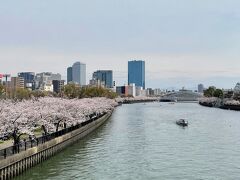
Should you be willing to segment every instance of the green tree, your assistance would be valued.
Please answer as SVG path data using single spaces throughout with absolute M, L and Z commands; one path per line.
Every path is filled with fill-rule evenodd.
M 37 98 L 44 97 L 48 95 L 49 94 L 45 91 L 35 90 L 36 91 L 32 91 L 31 94 L 33 96 Z
M 68 84 L 64 86 L 64 94 L 69 98 L 77 98 L 79 94 L 80 88 L 81 87 L 75 86 L 77 85 L 70 83 L 72 84 Z
M 223 91 L 220 89 L 216 89 L 213 94 L 213 96 L 219 98 L 223 98 Z
M 16 88 L 15 97 L 14 98 L 18 100 L 29 99 L 31 98 L 31 92 L 30 91 L 26 89 L 18 88 L 17 90 Z
M 69 84 L 65 86 L 64 87 L 63 92 L 65 96 L 67 96 L 69 98 L 88 98 L 99 97 L 103 97 L 112 98 L 112 99 L 117 97 L 117 94 L 112 91 L 108 89 L 96 87 L 79 87 L 74 84 Z
M 204 96 L 209 97 L 213 97 L 214 95 L 214 93 L 216 89 L 216 88 L 212 86 L 210 87 L 204 91 Z
M 0 85 L 0 96 L 2 96 L 4 92 L 4 87 L 1 83 Z

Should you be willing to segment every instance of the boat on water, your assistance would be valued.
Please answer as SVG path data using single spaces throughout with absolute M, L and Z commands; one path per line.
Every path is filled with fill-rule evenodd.
M 188 126 L 188 121 L 184 120 L 186 119 L 181 119 L 177 121 L 176 120 L 176 124 L 180 126 L 184 127 Z

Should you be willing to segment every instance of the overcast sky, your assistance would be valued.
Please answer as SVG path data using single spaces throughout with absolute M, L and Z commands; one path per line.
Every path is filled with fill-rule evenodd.
M 199 83 L 227 88 L 232 88 L 240 78 L 240 0 L 234 0 L 43 0 L 39 1 L 35 0 L 0 0 L 0 72 L 15 74 L 21 71 L 28 71 L 41 72 L 45 71 L 60 72 L 66 79 L 66 68 L 76 61 L 87 63 L 88 80 L 93 71 L 99 69 L 112 69 L 118 85 L 127 83 L 127 61 L 133 59 L 141 59 L 146 61 L 146 83 L 147 87 L 169 88 L 174 87 L 178 88 L 182 87 L 193 88 Z

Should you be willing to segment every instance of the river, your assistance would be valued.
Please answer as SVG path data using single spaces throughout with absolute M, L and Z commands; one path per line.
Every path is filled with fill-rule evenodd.
M 97 130 L 75 144 L 61 152 L 47 161 L 34 167 L 15 179 L 18 180 L 73 180 L 77 179 L 104 180 L 139 180 L 156 179 L 171 180 L 176 179 L 193 180 L 197 179 L 208 180 L 235 180 L 240 179 L 240 112 L 203 107 L 195 103 L 178 103 L 174 104 L 164 103 L 142 103 L 120 106 L 114 112 L 110 120 Z M 181 118 L 187 119 L 189 123 L 189 127 L 183 128 L 176 125 L 175 121 Z

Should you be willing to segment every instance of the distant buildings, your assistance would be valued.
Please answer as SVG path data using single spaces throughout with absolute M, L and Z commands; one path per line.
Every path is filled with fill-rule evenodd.
M 10 82 L 11 89 L 12 91 L 16 91 L 18 89 L 24 89 L 25 87 L 24 78 L 20 77 L 11 77 L 11 84 Z
M 122 86 L 117 86 L 116 89 L 116 93 L 120 96 L 131 97 L 142 96 L 146 96 L 148 95 L 148 91 L 143 89 L 142 87 L 136 86 L 135 86 L 134 82 L 133 84 Z
M 133 84 L 133 82 L 136 86 L 140 87 L 144 87 L 142 88 L 145 89 L 145 61 L 139 60 L 135 60 L 133 61 L 129 61 L 128 64 L 128 84 Z
M 147 88 L 146 92 L 147 94 L 147 96 L 154 96 L 154 90 L 151 88 Z
M 68 67 L 67 72 L 67 83 L 72 82 L 79 85 L 84 86 L 86 85 L 86 64 L 84 64 L 80 62 L 75 62 L 72 67 Z
M 38 90 L 50 91 L 53 92 L 53 83 L 52 85 L 53 80 L 57 80 L 60 81 L 61 79 L 61 75 L 59 74 L 54 74 L 50 72 L 42 72 L 44 73 L 40 73 L 36 74 L 34 81 L 35 83 L 35 89 Z
M 149 91 L 150 90 L 145 90 L 145 62 L 141 60 L 136 60 L 132 61 L 129 61 L 128 64 L 128 85 L 122 86 L 117 86 L 116 89 L 116 93 L 121 96 L 130 96 L 134 97 L 139 96 L 147 96 Z
M 116 93 L 120 96 L 127 96 L 127 87 L 125 86 L 117 86 L 116 89 Z
M 92 79 L 98 81 L 103 82 L 104 86 L 107 88 L 112 88 L 113 86 L 113 71 L 111 70 L 97 70 L 99 71 L 95 71 L 93 74 Z
M 200 93 L 204 93 L 204 85 L 203 84 L 199 84 L 198 87 L 198 92 Z
M 35 73 L 33 72 L 20 72 L 19 74 L 18 72 L 18 77 L 22 77 L 24 80 L 24 87 L 28 89 L 32 90 L 34 86 L 34 81 Z
M 54 80 L 52 81 L 53 87 L 53 92 L 57 93 L 61 93 L 63 86 L 64 88 L 64 82 L 66 81 L 62 80 Z
M 89 85 L 93 87 L 97 87 L 100 88 L 100 87 L 104 88 L 105 87 L 105 83 L 99 80 L 92 79 L 89 81 Z
M 203 94 L 194 92 L 190 90 L 187 90 L 183 88 L 183 89 L 180 90 L 176 92 L 168 93 L 164 96 L 161 99 L 162 102 L 181 101 L 179 102 L 184 101 L 188 102 L 193 101 L 198 101 L 198 99 L 203 97 Z

